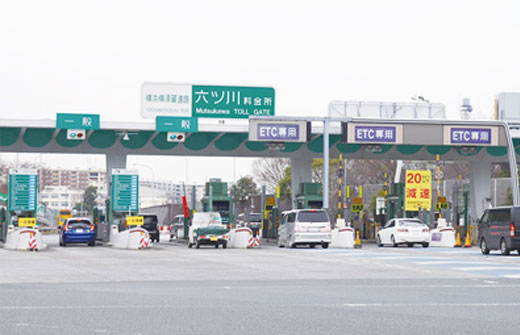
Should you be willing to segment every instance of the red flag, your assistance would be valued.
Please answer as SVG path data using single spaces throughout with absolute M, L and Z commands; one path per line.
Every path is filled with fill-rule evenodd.
M 184 212 L 184 216 L 185 218 L 189 218 L 189 210 L 188 208 L 186 196 L 182 196 L 182 200 Z

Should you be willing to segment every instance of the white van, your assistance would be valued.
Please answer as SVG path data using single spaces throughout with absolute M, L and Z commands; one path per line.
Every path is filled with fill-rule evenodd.
M 323 248 L 327 248 L 331 242 L 331 225 L 328 214 L 325 209 L 295 209 L 297 210 L 286 211 L 282 213 L 278 230 L 278 247 L 289 247 L 293 248 L 299 245 L 308 245 L 312 248 L 319 244 Z

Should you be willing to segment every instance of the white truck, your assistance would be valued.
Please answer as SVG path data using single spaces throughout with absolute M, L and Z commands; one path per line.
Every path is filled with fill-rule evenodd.
M 226 226 L 222 224 L 222 220 L 220 214 L 217 212 L 198 212 L 194 214 L 189 230 L 189 236 L 188 247 L 190 248 L 195 245 L 197 249 L 202 245 L 213 245 L 216 249 L 221 245 L 226 249 L 229 238 L 229 230 Z

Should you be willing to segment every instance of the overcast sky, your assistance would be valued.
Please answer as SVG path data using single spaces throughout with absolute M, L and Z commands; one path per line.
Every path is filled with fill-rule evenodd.
M 100 114 L 102 120 L 123 120 L 140 121 L 140 85 L 147 80 L 185 83 L 272 86 L 276 91 L 276 114 L 291 116 L 325 116 L 330 100 L 409 101 L 415 94 L 446 105 L 449 118 L 459 118 L 458 108 L 463 97 L 469 97 L 478 117 L 491 117 L 495 94 L 506 91 L 520 91 L 520 19 L 520 1 L 416 1 L 409 0 L 379 1 L 193 1 L 96 1 L 22 1 L 2 1 L 0 8 L 0 118 L 54 119 L 57 112 L 88 112 Z M 146 159 L 155 169 L 139 168 L 145 178 L 180 180 L 203 182 L 208 178 L 204 159 L 172 158 Z M 235 170 L 234 159 L 212 159 L 213 171 L 226 181 L 250 173 L 251 159 L 237 159 Z M 49 165 L 65 167 L 104 166 L 104 157 L 77 157 L 68 160 L 44 155 L 43 161 Z M 38 157 L 21 155 L 23 161 L 38 161 Z M 12 160 L 15 156 L 3 154 L 2 158 Z

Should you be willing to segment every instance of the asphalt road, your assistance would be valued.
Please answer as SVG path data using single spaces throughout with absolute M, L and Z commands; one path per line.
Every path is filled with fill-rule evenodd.
M 23 252 L 0 249 L 0 334 L 311 334 L 470 334 L 517 333 L 520 327 L 517 316 L 520 305 L 520 256 L 481 255 L 477 249 L 381 248 L 366 244 L 361 250 L 321 249 L 281 249 L 267 245 L 255 250 L 202 248 L 189 250 L 184 244 L 162 242 L 150 250 L 120 250 L 106 247 L 68 246 L 64 248 L 58 247 L 56 236 L 48 236 L 49 250 L 37 252 Z

